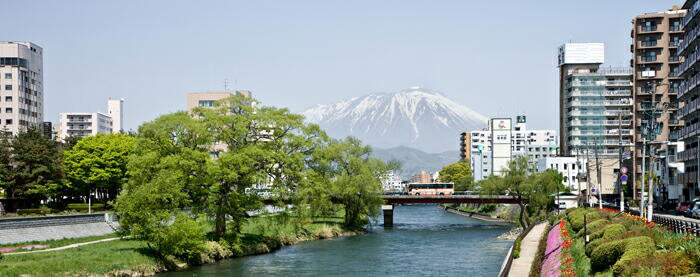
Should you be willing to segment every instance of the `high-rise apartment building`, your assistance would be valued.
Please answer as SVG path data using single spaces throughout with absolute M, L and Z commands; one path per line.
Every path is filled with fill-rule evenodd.
M 628 68 L 607 68 L 599 66 L 604 62 L 604 43 L 567 43 L 559 48 L 560 88 L 560 144 L 562 156 L 582 155 L 588 148 L 589 153 L 597 153 L 602 158 L 618 157 L 621 143 L 623 147 L 631 146 L 632 131 L 631 127 L 633 99 L 631 91 L 632 87 L 632 71 Z
M 196 93 L 189 93 L 187 96 L 187 110 L 192 111 L 196 107 L 213 107 L 215 102 L 236 95 L 242 95 L 248 98 L 252 98 L 252 93 L 247 90 L 238 90 L 234 92 L 230 91 L 215 91 Z
M 16 134 L 30 126 L 40 128 L 43 123 L 43 49 L 37 45 L 30 42 L 0 42 L 0 130 L 5 130 Z
M 422 172 L 413 175 L 410 180 L 411 183 L 424 183 L 422 184 L 430 183 L 432 182 L 432 178 L 431 174 L 425 171 L 420 171 Z
M 682 127 L 684 123 L 678 119 L 676 112 L 679 108 L 678 95 L 682 79 L 678 70 L 683 60 L 678 50 L 683 37 L 682 21 L 686 11 L 677 6 L 667 11 L 640 15 L 631 20 L 633 27 L 631 34 L 633 42 L 630 47 L 633 57 L 630 62 L 633 69 L 634 121 L 635 134 L 633 139 L 635 144 L 633 164 L 633 169 L 635 180 L 641 180 L 642 172 L 649 172 L 651 161 L 650 156 L 661 157 L 656 155 L 656 151 L 669 148 L 667 143 L 660 143 L 671 140 L 670 135 L 673 131 Z M 674 149 L 668 149 L 672 155 Z M 641 159 L 646 159 L 644 164 Z
M 676 159 L 684 164 L 685 172 L 678 175 L 676 180 L 681 187 L 682 200 L 690 200 L 700 196 L 700 177 L 698 168 L 700 164 L 700 85 L 700 61 L 700 37 L 700 2 L 696 0 L 687 0 L 682 8 L 687 10 L 686 14 L 681 20 L 680 25 L 684 32 L 682 41 L 678 47 L 677 52 L 686 58 L 675 71 L 684 77 L 678 91 L 678 100 L 674 103 L 683 106 L 676 112 L 677 118 L 684 121 L 684 126 L 671 134 L 671 139 L 676 139 L 683 142 L 685 150 L 677 153 Z

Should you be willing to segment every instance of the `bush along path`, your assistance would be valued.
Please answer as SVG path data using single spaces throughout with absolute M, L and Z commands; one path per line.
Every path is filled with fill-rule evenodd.
M 700 243 L 694 234 L 678 234 L 662 226 L 639 217 L 610 210 L 578 208 L 567 210 L 566 214 L 549 220 L 560 223 L 549 232 L 545 255 L 540 276 L 700 276 Z M 587 235 L 589 239 L 587 244 L 585 240 Z

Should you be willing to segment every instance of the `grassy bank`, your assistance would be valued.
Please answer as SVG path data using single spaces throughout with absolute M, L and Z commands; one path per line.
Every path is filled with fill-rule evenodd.
M 0 262 L 0 276 L 96 276 L 145 275 L 170 270 L 175 270 L 183 267 L 184 263 L 171 259 L 164 260 L 157 258 L 156 253 L 151 252 L 144 241 L 123 239 L 52 252 L 37 253 L 21 255 L 3 256 Z M 342 228 L 343 218 L 339 216 L 316 218 L 311 222 L 300 224 L 292 220 L 284 220 L 274 216 L 252 217 L 243 227 L 240 243 L 231 246 L 227 249 L 223 249 L 219 246 L 208 245 L 210 251 L 209 256 L 203 259 L 205 263 L 210 263 L 222 258 L 228 258 L 267 253 L 285 246 L 308 240 L 323 239 L 339 236 L 357 234 L 357 232 L 349 231 Z M 67 245 L 70 240 L 61 240 L 52 242 L 34 242 L 30 244 L 47 244 L 53 247 Z M 105 237 L 74 239 L 74 243 L 103 239 Z
M 43 241 L 35 241 L 19 243 L 8 244 L 4 244 L 0 245 L 0 249 L 5 248 L 20 247 L 30 245 L 44 245 L 48 246 L 45 249 L 55 248 L 78 243 L 88 242 L 93 241 L 110 238 L 119 237 L 115 234 L 106 234 L 108 235 L 97 236 L 78 238 L 72 238 L 55 240 Z M 32 250 L 19 249 L 11 252 L 15 253 L 31 251 Z M 42 248 L 38 250 L 43 250 Z

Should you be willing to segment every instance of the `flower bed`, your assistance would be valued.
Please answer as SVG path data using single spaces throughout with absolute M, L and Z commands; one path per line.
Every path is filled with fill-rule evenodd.
M 561 257 L 560 259 L 562 240 L 561 231 L 559 225 L 556 225 L 548 232 L 547 237 L 547 241 L 545 253 L 545 258 L 543 262 L 541 267 L 540 276 L 547 277 L 559 277 L 560 275 Z

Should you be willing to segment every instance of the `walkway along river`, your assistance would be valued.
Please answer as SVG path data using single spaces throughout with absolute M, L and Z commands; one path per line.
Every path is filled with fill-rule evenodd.
M 509 230 L 511 225 L 488 222 L 446 212 L 434 205 L 419 205 L 417 206 L 398 206 L 394 211 L 394 227 L 384 229 L 380 221 L 374 224 L 369 234 L 328 240 L 306 242 L 285 248 L 269 254 L 225 260 L 215 264 L 192 268 L 186 271 L 160 274 L 167 277 L 195 276 L 389 276 L 497 276 L 503 260 L 513 242 L 496 239 L 499 235 Z

